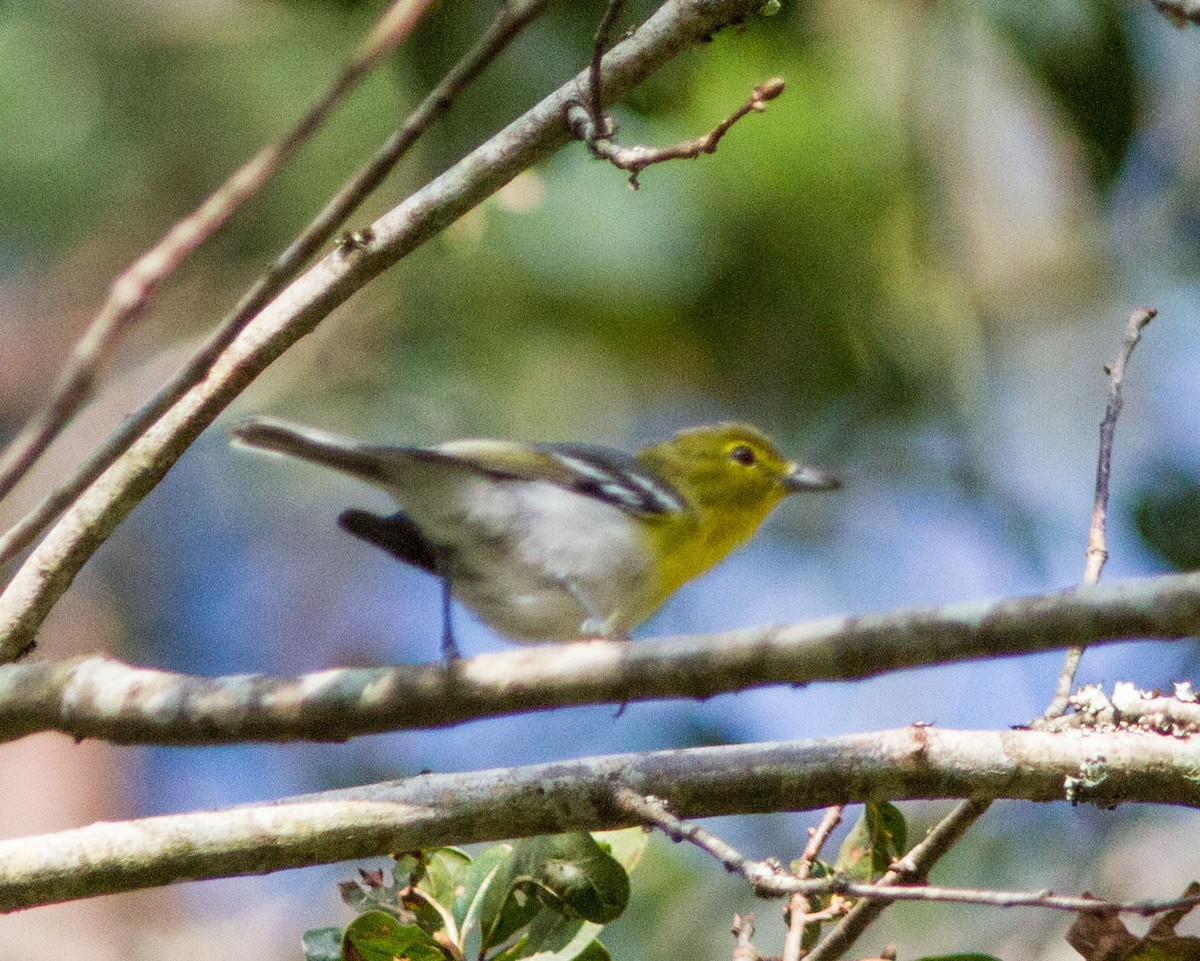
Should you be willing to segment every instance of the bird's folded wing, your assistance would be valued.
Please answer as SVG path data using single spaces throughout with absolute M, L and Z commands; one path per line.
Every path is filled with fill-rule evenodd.
M 411 452 L 414 457 L 446 458 L 492 478 L 529 481 L 545 481 L 606 502 L 634 516 L 653 516 L 686 510 L 686 504 L 678 492 L 660 477 L 649 471 L 631 456 L 619 451 L 599 446 L 558 444 L 529 445 L 495 440 L 461 440 L 447 443 L 431 449 Z

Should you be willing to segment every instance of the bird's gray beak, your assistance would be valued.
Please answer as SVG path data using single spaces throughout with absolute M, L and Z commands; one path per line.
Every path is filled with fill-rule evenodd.
M 834 490 L 840 488 L 841 482 L 831 475 L 817 468 L 793 464 L 783 480 L 785 488 L 790 492 L 806 492 Z

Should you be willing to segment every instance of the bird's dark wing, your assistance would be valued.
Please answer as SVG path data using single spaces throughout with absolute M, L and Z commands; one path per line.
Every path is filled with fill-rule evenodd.
M 389 516 L 383 516 L 359 509 L 352 509 L 344 512 L 338 518 L 339 526 L 351 534 L 381 548 L 401 561 L 433 574 L 439 574 L 437 555 L 433 547 L 410 518 L 401 511 Z

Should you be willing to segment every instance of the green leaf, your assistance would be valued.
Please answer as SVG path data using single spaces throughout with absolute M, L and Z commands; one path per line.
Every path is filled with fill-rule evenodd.
M 592 832 L 591 836 L 603 850 L 609 853 L 629 874 L 636 867 L 648 846 L 651 832 L 644 828 L 636 827 L 610 831 Z
M 907 824 L 901 811 L 889 802 L 867 802 L 862 815 L 853 827 L 843 843 L 833 869 L 853 880 L 868 883 L 887 870 L 891 863 L 907 851 Z
M 630 891 L 629 878 L 624 867 L 587 832 L 580 832 L 535 838 L 523 843 L 520 854 L 521 864 L 528 876 L 545 892 L 551 895 L 569 912 L 585 920 L 602 924 L 616 920 L 627 906 Z
M 506 875 L 511 876 L 514 844 L 506 842 L 487 848 L 471 864 L 455 897 L 453 917 L 460 928 L 466 926 L 467 922 L 477 923 L 483 899 L 492 888 L 494 879 L 501 868 Z
M 342 940 L 342 953 L 345 961 L 393 961 L 398 958 L 404 958 L 410 961 L 445 961 L 445 954 L 429 934 L 415 925 L 401 924 L 394 916 L 382 911 L 372 911 L 361 915 L 353 921 L 346 930 Z
M 597 939 L 593 939 L 579 954 L 570 955 L 560 954 L 554 956 L 557 961 L 569 961 L 573 958 L 577 961 L 611 961 L 611 956 L 602 943 Z
M 480 914 L 481 948 L 486 949 L 504 943 L 518 931 L 533 921 L 543 909 L 543 905 L 525 879 L 514 877 L 508 882 L 507 889 L 501 888 L 498 883 L 494 889 L 497 894 L 496 898 L 490 898 L 485 902 L 485 911 Z M 486 910 L 498 903 L 500 906 L 498 912 L 490 913 Z M 503 889 L 507 895 L 500 902 L 499 894 Z
M 628 869 L 638 862 L 648 843 L 648 834 L 640 828 L 592 835 L 581 833 L 546 836 L 497 845 L 487 850 L 468 866 L 459 858 L 448 858 L 444 868 L 455 893 L 453 918 L 459 931 L 458 943 L 467 955 L 467 938 L 478 938 L 480 952 L 508 943 L 508 947 L 496 957 L 508 961 L 538 953 L 553 954 L 570 949 L 572 959 L 594 939 L 600 925 L 619 917 L 629 900 Z M 596 926 L 582 935 L 585 920 Z M 530 929 L 512 944 L 513 938 L 526 926 Z
M 417 886 L 447 908 L 454 908 L 461 887 L 465 884 L 472 862 L 470 856 L 460 849 L 451 847 L 436 848 L 428 854 L 425 863 L 424 873 Z
M 424 855 L 419 865 L 408 855 L 404 855 L 404 862 L 397 861 L 396 875 L 400 875 L 402 866 L 407 866 L 407 877 L 418 877 L 414 893 L 407 906 L 415 913 L 417 923 L 428 932 L 444 930 L 449 938 L 461 947 L 461 933 L 454 913 L 459 895 L 464 891 L 472 860 L 469 855 L 459 849 L 447 847 L 435 849 Z
M 480 953 L 504 942 L 534 917 L 541 906 L 532 895 L 519 867 L 520 845 L 509 841 L 487 849 L 471 864 L 455 902 L 454 916 L 458 923 L 460 947 L 469 955 L 475 952 L 467 950 L 468 938 L 477 933 Z
M 609 961 L 610 956 L 605 948 L 597 939 L 597 935 L 603 926 L 587 922 L 574 921 L 575 933 L 558 947 L 536 946 L 534 938 L 524 939 L 511 949 L 493 957 L 491 961 L 568 961 Z M 559 916 L 559 920 L 564 924 L 572 924 L 569 920 Z
M 876 837 L 884 841 L 888 853 L 887 866 L 908 851 L 907 836 L 908 829 L 906 819 L 901 811 L 893 803 L 884 801 L 867 805 L 875 809 L 877 821 Z
M 301 943 L 306 961 L 342 961 L 342 942 L 343 932 L 341 928 L 335 927 L 327 927 L 309 930 L 302 935 Z
M 573 952 L 581 950 L 598 934 L 603 926 L 567 916 L 549 909 L 539 912 L 530 924 L 529 929 L 503 957 L 508 961 L 519 958 L 538 956 L 552 957 L 561 952 L 566 952 L 568 956 L 573 956 Z

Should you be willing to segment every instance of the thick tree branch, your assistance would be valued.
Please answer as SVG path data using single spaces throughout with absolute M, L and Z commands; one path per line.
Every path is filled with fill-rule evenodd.
M 339 249 L 319 261 L 283 292 L 249 324 L 215 362 L 207 377 L 189 391 L 76 501 L 19 570 L 0 599 L 0 660 L 12 660 L 28 650 L 43 620 L 91 554 L 159 480 L 217 414 L 271 362 L 365 284 L 433 236 L 522 171 L 560 148 L 571 136 L 565 120 L 567 104 L 578 99 L 587 82 L 585 71 L 371 225 L 372 245 L 349 256 Z M 604 57 L 604 92 L 607 99 L 619 98 L 675 56 L 725 26 L 754 16 L 758 0 L 669 0 L 631 37 Z
M 1200 738 L 1175 738 L 1133 731 L 1063 735 L 1032 731 L 946 731 L 916 727 L 803 741 L 615 755 L 512 769 L 433 775 L 234 809 L 99 824 L 44 836 L 0 841 L 0 911 L 188 880 L 252 874 L 426 847 L 566 831 L 616 828 L 638 822 L 614 800 L 617 787 L 661 798 L 682 818 L 803 810 L 870 798 L 908 799 L 987 796 L 1043 801 L 1070 799 L 1108 807 L 1127 800 L 1200 806 Z M 933 835 L 912 850 L 889 885 L 920 879 L 945 842 Z
M 711 635 L 636 642 L 586 641 L 481 655 L 458 663 L 452 675 L 438 664 L 329 670 L 293 678 L 245 674 L 209 679 L 129 666 L 101 656 L 0 666 L 0 741 L 48 730 L 127 743 L 204 744 L 304 739 L 327 741 L 392 730 L 443 727 L 497 715 L 584 704 L 617 703 L 673 697 L 699 698 L 771 684 L 857 680 L 900 669 L 1138 638 L 1181 638 L 1200 631 L 1200 573 L 1129 581 L 1054 594 L 746 629 Z

